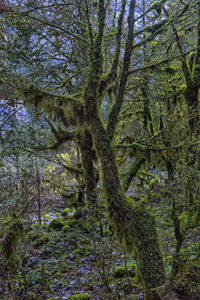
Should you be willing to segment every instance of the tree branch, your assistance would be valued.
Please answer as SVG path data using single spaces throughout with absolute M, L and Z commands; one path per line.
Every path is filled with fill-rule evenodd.
M 64 142 L 75 140 L 76 140 L 77 135 L 77 131 L 73 131 L 71 132 L 64 130 L 66 131 L 64 131 L 60 129 L 56 129 L 55 127 L 50 120 L 46 119 L 56 140 L 56 143 L 43 149 L 43 150 L 47 150 L 47 149 L 51 150 L 55 150 Z
M 119 87 L 117 95 L 117 98 L 112 108 L 108 118 L 107 132 L 110 140 L 112 140 L 115 130 L 118 119 L 118 118 L 123 101 L 126 85 L 128 77 L 128 72 L 130 64 L 131 58 L 133 41 L 134 37 L 135 11 L 135 0 L 131 0 L 129 8 L 128 25 L 128 34 L 126 42 L 123 64 L 122 72 L 120 80 Z
M 100 98 L 101 98 L 107 87 L 116 79 L 119 62 L 121 47 L 121 39 L 123 23 L 124 16 L 125 14 L 126 0 L 123 0 L 121 6 L 121 11 L 118 20 L 118 24 L 116 38 L 116 46 L 115 55 L 112 64 L 111 69 L 107 76 L 104 78 L 102 80 L 100 84 L 99 93 Z
M 38 18 L 34 16 L 32 16 L 26 13 L 22 13 L 21 15 L 22 17 L 25 16 L 42 24 L 51 27 L 58 29 L 63 32 L 78 40 L 79 40 L 88 44 L 89 42 L 88 40 L 81 36 L 71 32 L 60 26 L 55 24 L 55 23 L 50 22 L 44 19 Z
M 131 182 L 136 175 L 141 166 L 145 161 L 147 156 L 143 155 L 139 157 L 136 157 L 135 161 L 130 165 L 124 179 L 123 180 L 122 184 L 125 192 L 127 192 L 127 190 L 128 190 L 131 183 Z
M 69 124 L 73 124 L 77 122 L 82 123 L 83 121 L 83 105 L 80 99 L 80 94 L 76 94 L 67 96 L 63 95 L 57 95 L 44 90 L 32 84 L 29 84 L 26 80 L 22 79 L 24 80 L 19 80 L 14 82 L 15 87 L 15 91 L 18 95 L 18 96 L 22 98 L 25 104 L 33 107 L 37 109 L 41 112 L 46 113 L 50 118 L 55 117 L 59 118 L 59 115 L 64 112 L 65 117 Z
M 175 59 L 180 58 L 183 56 L 187 56 L 188 55 L 192 52 L 198 48 L 195 48 L 189 51 L 184 53 L 185 54 L 180 54 L 176 56 L 170 57 L 153 64 L 145 66 L 135 69 L 129 71 L 129 75 L 139 71 L 150 70 L 148 69 L 152 70 L 163 64 L 165 64 Z

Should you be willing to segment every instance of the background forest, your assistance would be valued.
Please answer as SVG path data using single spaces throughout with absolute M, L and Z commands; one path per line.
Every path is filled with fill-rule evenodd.
M 158 1 L 132 0 L 32 0 L 13 1 L 0 0 L 0 175 L 0 295 L 2 300 L 67 299 L 97 299 L 200 300 L 200 154 L 199 123 L 200 77 L 200 0 L 162 0 Z

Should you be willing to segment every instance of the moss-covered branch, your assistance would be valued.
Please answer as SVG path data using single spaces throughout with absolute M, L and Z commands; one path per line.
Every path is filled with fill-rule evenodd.
M 62 32 L 69 35 L 77 40 L 84 42 L 86 45 L 89 44 L 89 41 L 82 36 L 78 35 L 73 32 L 67 30 L 67 29 L 52 22 L 49 22 L 48 20 L 36 17 L 31 15 L 27 13 L 22 13 L 18 15 L 22 17 L 26 16 L 30 19 L 37 21 L 37 22 L 47 26 L 52 27 L 56 29 L 58 29 Z
M 191 54 L 191 52 L 195 51 L 198 48 L 195 48 L 191 50 L 187 52 L 186 52 L 183 54 L 181 54 L 174 56 L 168 58 L 157 62 L 158 63 L 151 64 L 138 68 L 131 70 L 130 70 L 129 74 L 131 74 L 135 73 L 139 71 L 152 70 L 156 69 L 157 70 L 155 71 L 164 72 L 159 69 L 157 69 L 160 66 L 164 64 L 168 64 L 171 61 L 175 59 L 180 58 L 183 56 L 187 56 Z
M 120 79 L 119 87 L 116 100 L 112 108 L 108 118 L 107 132 L 110 139 L 112 139 L 114 134 L 119 115 L 123 102 L 126 85 L 128 77 L 129 69 L 131 58 L 133 41 L 134 37 L 135 12 L 135 1 L 133 0 L 130 3 L 129 9 L 128 24 L 128 34 L 126 42 L 125 51 L 124 55 L 122 73 Z
M 20 81 L 15 82 L 16 86 L 15 91 L 19 98 L 22 98 L 25 104 L 33 107 L 37 109 L 40 113 L 42 112 L 46 113 L 50 117 L 59 118 L 60 114 L 64 113 L 65 117 L 69 124 L 78 123 L 83 123 L 83 105 L 80 99 L 80 94 L 71 95 L 67 96 L 63 95 L 57 95 L 50 92 L 35 85 L 27 83 L 24 79 Z
M 55 138 L 56 142 L 52 145 L 48 146 L 42 149 L 48 150 L 46 149 L 52 150 L 54 150 L 58 149 L 59 146 L 63 144 L 62 143 L 69 141 L 75 141 L 77 138 L 77 131 L 69 131 L 63 130 L 60 128 L 57 129 L 51 121 L 47 119 L 47 121 Z
M 187 63 L 186 57 L 185 57 L 183 48 L 181 44 L 177 29 L 175 28 L 174 23 L 173 21 L 171 24 L 172 25 L 172 29 L 174 34 L 176 43 L 180 53 L 182 55 L 181 57 L 182 65 L 182 69 L 184 73 L 187 84 L 190 84 L 191 82 L 191 74 L 189 66 Z M 167 9 L 163 8 L 164 11 L 167 17 L 169 17 L 169 13 L 168 13 Z
M 169 19 L 167 18 L 163 20 L 158 22 L 155 24 L 146 26 L 142 29 L 135 32 L 135 36 L 137 36 L 141 34 L 146 33 L 148 32 L 153 34 L 155 32 L 161 28 L 169 22 Z
M 178 219 L 176 206 L 175 199 L 172 199 L 172 206 L 171 217 L 173 222 L 175 235 L 176 241 L 176 247 L 175 252 L 173 257 L 171 273 L 170 274 L 170 283 L 173 287 L 173 282 L 179 270 L 179 260 L 180 252 L 184 238 L 183 234 L 181 230 L 179 219 Z
M 133 45 L 133 49 L 135 49 L 145 44 L 154 40 L 158 35 L 162 33 L 167 29 L 170 24 L 176 21 L 183 16 L 188 9 L 189 8 L 189 4 L 188 4 L 180 11 L 174 16 L 172 18 L 168 15 L 167 14 L 167 18 L 157 23 L 150 26 L 146 26 L 142 29 L 141 30 L 136 32 L 135 34 L 136 36 L 145 32 L 150 32 L 151 34 L 146 37 L 139 42 Z M 162 8 L 165 12 L 166 11 L 163 5 Z M 155 7 L 157 4 L 158 3 L 155 3 Z M 184 53 L 181 54 L 184 56 Z M 162 2 L 161 0 L 160 2 Z
M 136 157 L 135 161 L 130 165 L 124 179 L 123 180 L 122 184 L 124 189 L 124 191 L 126 191 L 128 190 L 131 183 L 131 182 L 136 175 L 142 164 L 145 162 L 146 158 L 145 154 L 144 154 L 139 157 Z
M 121 11 L 118 20 L 118 24 L 116 38 L 116 46 L 115 53 L 111 68 L 110 72 L 101 80 L 99 91 L 99 97 L 101 98 L 106 89 L 111 85 L 116 78 L 117 74 L 118 67 L 119 63 L 121 48 L 121 39 L 123 24 L 124 15 L 125 15 L 126 0 L 123 0 L 121 4 Z
M 95 46 L 94 45 L 94 40 L 92 26 L 90 19 L 89 9 L 88 0 L 85 1 L 86 9 L 86 18 L 88 27 L 89 37 L 91 47 Z
M 134 149 L 149 150 L 157 152 L 161 152 L 165 150 L 176 149 L 180 149 L 185 146 L 188 146 L 188 141 L 185 141 L 177 145 L 173 145 L 168 147 L 158 146 L 157 146 L 150 144 L 143 144 L 135 142 L 134 142 L 131 144 L 116 144 L 115 147 L 121 149 Z M 193 144 L 195 143 L 190 143 Z

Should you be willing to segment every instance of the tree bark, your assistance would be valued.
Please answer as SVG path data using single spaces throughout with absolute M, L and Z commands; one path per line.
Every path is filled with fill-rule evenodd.
M 127 80 L 130 61 L 133 37 L 135 0 L 131 0 L 129 8 L 129 16 L 128 21 L 129 29 L 124 57 L 123 68 L 117 98 L 109 116 L 107 129 L 106 130 L 99 116 L 97 105 L 99 94 L 99 89 L 103 68 L 102 44 L 103 40 L 103 34 L 105 19 L 104 1 L 99 0 L 99 32 L 96 38 L 94 45 L 90 50 L 90 69 L 87 82 L 84 93 L 84 101 L 85 109 L 84 111 L 86 123 L 91 133 L 94 145 L 96 149 L 101 166 L 103 179 L 104 193 L 106 198 L 109 215 L 115 233 L 118 238 L 135 257 L 138 263 L 142 282 L 145 290 L 146 300 L 155 300 L 159 299 L 156 293 L 150 290 L 164 284 L 165 280 L 165 274 L 156 226 L 154 217 L 152 216 L 147 208 L 139 203 L 135 203 L 125 195 L 124 191 L 121 185 L 115 159 L 115 155 L 112 146 L 112 141 L 118 117 L 123 101 L 124 92 Z

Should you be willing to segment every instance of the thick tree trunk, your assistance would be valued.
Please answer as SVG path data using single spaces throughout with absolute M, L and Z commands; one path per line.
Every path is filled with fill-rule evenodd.
M 154 218 L 146 207 L 139 203 L 135 203 L 125 195 L 120 183 L 118 171 L 116 165 L 114 152 L 109 142 L 105 131 L 99 119 L 91 122 L 91 131 L 101 164 L 102 169 L 104 190 L 107 202 L 108 209 L 111 221 L 115 232 L 118 238 L 136 258 L 139 267 L 139 271 L 144 288 L 146 292 L 146 299 L 151 300 L 159 299 L 155 292 L 150 290 L 164 284 L 165 280 L 165 275 L 157 232 Z
M 128 71 L 131 59 L 132 48 L 134 35 L 133 33 L 134 25 L 135 0 L 130 0 L 128 23 L 128 31 L 123 62 L 123 70 L 121 76 L 117 97 L 109 115 L 107 129 L 105 129 L 99 116 L 98 107 L 99 99 L 100 95 L 99 91 L 103 70 L 103 62 L 102 47 L 106 13 L 104 0 L 99 0 L 99 28 L 95 42 L 91 44 L 90 53 L 90 68 L 84 92 L 84 113 L 85 123 L 92 136 L 93 142 L 97 152 L 101 165 L 101 169 L 103 177 L 104 192 L 107 202 L 108 210 L 115 234 L 126 247 L 135 257 L 137 261 L 142 282 L 145 290 L 146 300 L 156 300 L 160 298 L 151 290 L 165 283 L 165 274 L 155 221 L 148 208 L 139 203 L 135 203 L 126 196 L 120 182 L 118 171 L 115 160 L 115 155 L 112 146 L 112 142 L 122 103 L 128 76 Z

